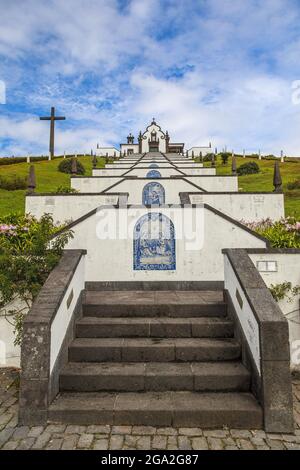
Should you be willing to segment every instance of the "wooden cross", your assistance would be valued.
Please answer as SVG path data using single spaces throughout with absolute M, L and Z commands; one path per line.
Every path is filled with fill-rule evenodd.
M 40 117 L 40 120 L 45 120 L 50 121 L 50 142 L 49 146 L 50 158 L 52 159 L 54 156 L 54 143 L 55 125 L 55 121 L 58 120 L 64 120 L 67 118 L 60 116 L 55 116 L 55 108 L 53 107 L 51 107 L 51 116 L 47 117 Z

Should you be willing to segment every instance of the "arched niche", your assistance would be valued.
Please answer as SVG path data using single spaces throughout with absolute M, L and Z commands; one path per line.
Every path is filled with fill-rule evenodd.
M 165 203 L 165 190 L 163 186 L 159 183 L 157 182 L 153 182 L 146 184 L 143 189 L 142 198 L 142 204 L 145 205 L 161 205 Z

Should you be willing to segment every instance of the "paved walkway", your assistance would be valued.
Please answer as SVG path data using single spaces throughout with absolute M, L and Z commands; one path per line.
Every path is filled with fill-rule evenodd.
M 294 399 L 295 435 L 268 434 L 263 431 L 236 430 L 232 429 L 208 430 L 203 430 L 199 428 L 163 428 L 132 426 L 100 426 L 54 425 L 30 427 L 25 426 L 17 427 L 18 397 L 17 389 L 19 376 L 18 371 L 11 369 L 0 369 L 0 450 L 31 449 L 86 449 L 105 450 L 110 449 L 177 450 L 229 449 L 233 450 L 244 449 L 277 449 L 300 450 L 300 381 L 294 381 L 293 387 Z

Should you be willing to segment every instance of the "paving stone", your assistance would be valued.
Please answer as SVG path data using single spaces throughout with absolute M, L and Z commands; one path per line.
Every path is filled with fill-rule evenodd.
M 1 450 L 15 450 L 19 444 L 19 441 L 8 441 L 2 448 Z
M 208 445 L 207 441 L 205 437 L 198 437 L 196 438 L 192 438 L 192 446 L 193 450 L 206 450 L 208 449 Z
M 238 450 L 240 449 L 236 446 L 232 445 L 228 445 L 227 447 L 226 445 L 224 449 L 227 450 Z
M 0 448 L 9 440 L 12 435 L 14 431 L 14 428 L 6 428 L 0 432 Z
M 285 449 L 283 442 L 279 440 L 272 440 L 266 439 L 266 442 L 271 449 L 274 450 L 281 450 Z
M 176 436 L 168 436 L 167 440 L 167 444 L 168 450 L 170 446 L 172 446 L 176 448 L 178 448 L 178 441 Z
M 125 438 L 124 445 L 129 447 L 130 448 L 134 448 L 135 450 L 137 442 L 138 438 L 135 434 L 135 436 L 128 435 L 125 435 Z
M 17 450 L 30 450 L 33 445 L 35 441 L 35 438 L 33 437 L 29 437 L 25 439 L 21 439 L 23 440 L 19 441 L 19 446 L 18 444 Z
M 253 444 L 250 440 L 246 439 L 237 439 L 237 443 L 239 448 L 243 450 L 253 450 L 255 448 Z
M 186 428 L 182 427 L 184 428 L 179 428 L 179 434 L 185 435 L 188 436 L 202 436 L 203 434 L 202 430 L 199 428 Z
M 60 450 L 63 442 L 63 439 L 51 439 L 47 445 L 46 448 L 46 450 Z
M 43 432 L 37 439 L 35 443 L 33 444 L 32 449 L 43 449 L 45 446 L 49 441 L 51 437 L 51 436 L 49 433 L 45 432 Z
M 284 434 L 286 435 L 282 435 L 283 440 L 287 442 L 298 442 L 299 437 L 297 435 L 293 435 L 287 434 L 289 435 Z
M 106 450 L 108 449 L 108 445 L 109 443 L 108 439 L 97 439 L 94 441 L 93 448 L 95 450 Z
M 193 447 L 191 447 L 191 443 L 187 436 L 178 435 L 178 448 L 181 450 L 189 450 Z
M 252 431 L 252 433 L 253 437 L 261 438 L 265 438 L 266 436 L 266 432 L 262 430 L 256 430 Z M 247 433 L 249 432 L 247 431 L 246 431 Z M 248 438 L 248 433 L 247 435 Z M 246 437 L 246 436 L 242 436 L 245 437 Z
M 203 431 L 203 435 L 206 437 L 222 438 L 226 438 L 228 436 L 229 432 L 226 430 L 206 430 L 208 431 Z
M 86 448 L 90 448 L 90 447 L 92 444 L 94 437 L 94 435 L 93 434 L 89 434 L 83 433 L 85 434 L 81 434 L 78 442 L 77 447 L 80 449 Z
M 177 429 L 170 427 L 160 427 L 156 429 L 156 433 L 156 434 L 161 435 L 165 435 L 169 436 L 173 435 L 173 436 L 178 434 L 178 433 Z M 153 428 L 154 429 L 155 431 L 155 428 Z
M 252 436 L 251 432 L 247 430 L 230 429 L 230 433 L 233 438 L 251 438 Z
M 21 439 L 23 439 L 27 437 L 30 430 L 31 429 L 27 426 L 21 426 L 16 428 L 14 433 L 12 437 L 12 439 L 16 440 Z
M 266 444 L 265 440 L 261 438 L 252 437 L 251 440 L 252 444 L 255 446 L 262 446 Z
M 66 434 L 81 434 L 86 432 L 86 426 L 74 425 L 68 425 L 65 431 Z
M 35 427 L 31 427 L 28 433 L 28 437 L 33 437 L 37 438 L 44 430 L 45 428 L 42 426 L 33 426 Z
M 154 435 L 152 439 L 152 449 L 165 450 L 167 446 L 167 438 L 166 436 L 158 435 Z
M 275 440 L 279 440 L 282 439 L 282 434 L 268 433 L 266 433 L 266 437 L 270 440 L 275 439 Z
M 111 426 L 107 425 L 90 425 L 89 427 L 88 425 L 86 432 L 89 434 L 109 434 L 111 430 Z
M 132 429 L 131 433 L 134 435 L 136 434 L 141 435 L 152 435 L 156 434 L 157 430 L 157 428 L 150 426 L 133 426 Z
M 291 450 L 300 450 L 300 444 L 294 443 L 286 443 L 288 442 L 284 443 L 284 444 L 286 448 L 286 449 Z
M 138 436 L 138 438 L 136 444 L 136 448 L 139 450 L 151 450 L 151 436 L 147 435 L 149 436 Z
M 132 429 L 132 426 L 113 426 L 111 432 L 113 434 L 130 434 Z
M 78 435 L 74 435 L 68 434 L 63 440 L 62 446 L 61 449 L 64 450 L 72 450 L 76 448 L 77 443 L 79 439 L 79 437 Z
M 60 424 L 50 424 L 52 425 L 48 425 L 45 429 L 45 431 L 51 433 L 49 434 L 56 433 L 63 433 L 65 431 L 66 427 L 66 425 Z
M 124 441 L 124 435 L 112 435 L 110 439 L 109 445 L 109 449 L 112 450 L 122 450 L 123 445 Z
M 212 437 L 207 437 L 207 439 L 208 445 L 211 450 L 222 450 L 224 447 L 224 445 L 221 439 Z
M 5 426 L 10 422 L 13 417 L 13 414 L 12 413 L 8 413 L 7 412 L 3 413 L 0 417 L 0 427 L 1 425 Z

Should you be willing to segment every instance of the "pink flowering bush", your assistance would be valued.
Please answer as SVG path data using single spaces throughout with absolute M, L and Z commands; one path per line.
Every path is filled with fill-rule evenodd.
M 272 247 L 279 248 L 300 248 L 300 222 L 292 217 L 286 217 L 288 218 L 283 218 L 278 221 L 273 221 L 269 218 L 264 219 L 258 222 L 249 223 L 241 220 L 242 223 L 252 230 L 263 236 L 269 240 Z

